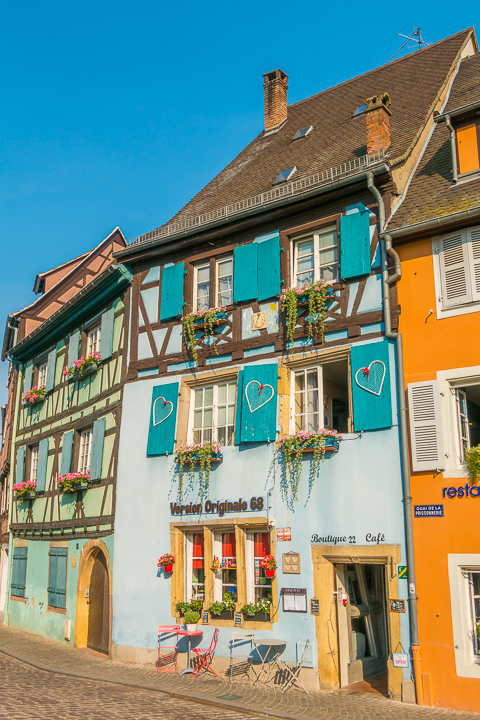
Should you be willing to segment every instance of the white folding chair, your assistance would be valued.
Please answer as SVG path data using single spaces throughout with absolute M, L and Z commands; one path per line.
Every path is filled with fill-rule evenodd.
M 230 643 L 230 652 L 229 679 L 231 683 L 234 671 L 236 675 L 246 674 L 249 678 L 249 673 L 251 662 L 249 656 L 253 647 L 254 634 L 240 630 L 233 630 Z M 240 662 L 233 663 L 237 660 Z
M 302 683 L 299 677 L 300 672 L 306 660 L 309 647 L 311 641 L 307 640 L 300 660 L 295 664 L 291 664 L 283 663 L 283 668 L 286 674 L 286 680 L 283 688 L 282 689 L 282 694 L 291 687 L 301 687 L 306 694 L 309 694 Z

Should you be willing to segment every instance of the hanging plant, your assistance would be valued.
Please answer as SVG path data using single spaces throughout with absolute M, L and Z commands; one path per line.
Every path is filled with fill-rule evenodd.
M 280 295 L 281 307 L 285 315 L 287 331 L 287 343 L 291 343 L 293 351 L 293 344 L 295 328 L 297 323 L 297 309 L 299 303 L 304 304 L 308 303 L 308 314 L 306 318 L 308 333 L 308 338 L 312 338 L 316 334 L 322 343 L 324 339 L 324 331 L 326 316 L 327 301 L 333 298 L 332 281 L 320 280 L 314 283 L 307 283 L 301 287 L 296 287 L 292 289 L 284 289 Z
M 175 462 L 179 465 L 178 471 L 179 475 L 179 499 L 182 500 L 183 494 L 183 481 L 185 473 L 185 466 L 188 465 L 188 479 L 193 481 L 195 468 L 199 467 L 199 482 L 201 501 L 208 497 L 208 492 L 212 460 L 218 462 L 222 460 L 221 445 L 219 442 L 207 442 L 205 443 L 199 443 L 189 446 L 179 447 L 176 452 Z
M 198 357 L 196 331 L 205 328 L 205 335 L 213 338 L 213 347 L 217 355 L 218 353 L 216 343 L 217 337 L 214 332 L 214 327 L 226 322 L 226 309 L 223 305 L 216 308 L 203 309 L 191 312 L 182 318 L 183 332 L 187 347 L 194 361 L 198 366 Z
M 19 483 L 14 484 L 12 488 L 18 501 L 21 501 L 29 499 L 34 499 L 36 494 L 36 481 L 27 480 Z
M 260 566 L 265 570 L 265 574 L 267 578 L 274 578 L 277 565 L 276 561 L 274 556 L 270 554 L 266 554 L 260 561 Z
M 165 553 L 165 554 L 161 556 L 158 560 L 157 567 L 164 567 L 164 572 L 168 573 L 172 572 L 173 568 L 173 564 L 175 563 L 175 556 L 169 553 Z
M 36 404 L 42 402 L 45 398 L 45 393 L 46 391 L 45 386 L 34 386 L 31 390 L 27 391 L 22 401 L 22 405 L 29 405 Z
M 297 501 L 299 481 L 300 483 L 303 452 L 312 451 L 311 477 L 314 479 L 318 476 L 320 465 L 324 458 L 327 447 L 338 448 L 338 442 L 344 437 L 336 431 L 324 428 L 318 431 L 300 431 L 293 435 L 281 437 L 279 441 L 279 451 L 283 453 L 284 461 L 283 470 L 282 489 L 285 494 L 289 488 L 292 500 Z
M 65 366 L 63 370 L 63 376 L 70 378 L 68 379 L 78 380 L 82 379 L 88 375 L 96 372 L 99 363 L 101 359 L 101 356 L 99 352 L 93 352 L 85 358 L 83 355 L 78 359 L 73 361 L 73 366 L 69 367 Z
M 90 481 L 89 470 L 85 472 L 81 472 L 67 473 L 63 476 L 58 473 L 56 481 L 59 490 L 64 493 L 72 493 L 80 490 L 87 489 L 88 483 Z
M 471 485 L 476 485 L 479 479 L 480 473 L 480 445 L 465 450 L 465 463 L 466 469 L 470 478 Z

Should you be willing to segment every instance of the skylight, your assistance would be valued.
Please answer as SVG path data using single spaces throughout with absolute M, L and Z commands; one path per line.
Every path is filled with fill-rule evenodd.
M 363 105 L 358 106 L 354 113 L 353 112 L 353 117 L 354 117 L 361 114 L 367 109 L 367 105 L 365 104 L 361 104 Z
M 312 131 L 313 127 L 314 126 L 309 126 L 302 129 L 297 132 L 293 139 L 294 140 L 300 139 L 305 137 Z
M 291 176 L 296 172 L 297 168 L 295 167 L 291 167 L 293 168 L 286 169 L 280 172 L 275 181 L 271 184 L 274 185 L 280 184 L 287 181 L 291 178 Z

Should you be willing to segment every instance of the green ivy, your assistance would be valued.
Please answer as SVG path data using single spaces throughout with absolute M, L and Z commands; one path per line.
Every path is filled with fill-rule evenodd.
M 196 330 L 195 321 L 200 319 L 204 322 L 205 336 L 210 336 L 215 340 L 212 344 L 215 352 L 218 356 L 218 351 L 216 343 L 217 338 L 214 332 L 214 327 L 220 323 L 220 314 L 226 312 L 224 307 L 210 308 L 206 310 L 201 310 L 192 312 L 182 318 L 183 332 L 187 347 L 196 365 L 198 366 L 198 360 L 197 339 L 195 334 Z
M 332 298 L 332 293 L 331 284 L 321 280 L 311 284 L 307 283 L 302 287 L 287 290 L 283 290 L 280 296 L 282 310 L 285 314 L 287 333 L 287 343 L 291 344 L 292 351 L 295 329 L 297 322 L 297 306 L 300 298 L 306 296 L 308 300 L 308 314 L 306 318 L 308 333 L 308 338 L 312 338 L 316 334 L 320 342 L 324 342 L 324 334 L 327 306 L 327 302 Z
M 178 463 L 179 489 L 179 500 L 182 501 L 184 484 L 185 466 L 188 465 L 188 479 L 193 482 L 195 469 L 199 467 L 199 480 L 201 501 L 208 497 L 209 479 L 210 481 L 212 455 L 221 452 L 221 445 L 217 442 L 208 442 L 202 444 L 198 443 L 191 446 L 184 446 L 177 449 L 176 454 L 176 462 Z
M 296 501 L 298 497 L 298 488 L 301 476 L 303 449 L 308 448 L 313 449 L 310 471 L 311 482 L 309 490 L 311 491 L 313 481 L 318 475 L 321 463 L 324 459 L 327 437 L 336 440 L 342 440 L 342 435 L 333 430 L 323 429 L 317 433 L 313 431 L 300 431 L 294 435 L 281 437 L 279 451 L 283 454 L 284 460 L 282 478 L 282 492 L 286 498 L 290 492 L 291 501 Z
M 220 615 L 224 611 L 233 611 L 235 608 L 235 599 L 230 593 L 226 592 L 224 594 L 224 602 L 216 601 L 212 602 L 209 606 L 208 609 L 210 613 L 216 615 Z
M 471 484 L 475 486 L 478 482 L 480 474 L 480 445 L 465 450 L 465 463 L 467 471 L 469 475 Z

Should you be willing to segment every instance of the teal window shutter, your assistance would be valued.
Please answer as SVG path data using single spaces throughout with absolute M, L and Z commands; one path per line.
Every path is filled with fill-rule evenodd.
M 370 248 L 369 211 L 362 204 L 357 204 L 359 211 L 347 214 L 340 218 L 340 276 L 345 279 L 370 273 L 371 269 L 370 252 Z
M 181 316 L 183 312 L 183 295 L 185 271 L 183 262 L 174 265 L 163 267 L 162 277 L 161 298 L 161 321 Z
M 272 298 L 279 294 L 281 289 L 280 266 L 280 239 L 278 234 L 277 236 L 261 242 L 257 244 L 258 252 L 258 260 L 257 264 L 258 270 L 258 301 Z
M 16 459 L 16 463 L 15 482 L 19 483 L 23 482 L 24 478 L 25 462 L 25 450 L 27 449 L 23 446 L 17 449 Z
M 52 547 L 49 552 L 49 557 L 50 561 L 49 566 L 48 601 L 49 606 L 60 608 L 66 608 L 67 563 L 68 552 L 67 548 L 62 548 Z
M 174 450 L 179 386 L 177 382 L 168 384 L 160 385 L 154 387 L 152 393 L 152 401 L 150 411 L 149 430 L 147 448 L 147 455 L 150 456 L 172 454 Z
M 103 417 L 94 422 L 93 429 L 92 446 L 90 468 L 90 478 L 93 480 L 100 480 L 102 476 L 103 453 L 106 419 Z
M 114 309 L 112 308 L 102 314 L 101 320 L 100 349 L 101 360 L 105 360 L 111 357 L 113 352 L 113 342 L 114 320 Z
M 242 412 L 243 384 L 243 370 L 240 369 L 237 382 L 236 414 L 235 420 L 234 443 L 237 445 L 241 443 L 241 434 Z
M 277 379 L 278 373 L 277 364 L 245 366 L 243 370 L 243 379 L 240 436 L 241 442 L 254 442 L 275 441 L 276 437 L 277 397 Z
M 352 346 L 351 353 L 352 391 L 354 422 L 355 431 L 380 429 L 392 426 L 392 405 L 390 379 L 389 346 L 387 340 L 363 345 L 359 344 Z
M 56 348 L 48 354 L 47 363 L 46 389 L 46 392 L 49 392 L 53 390 L 55 382 L 56 358 Z
M 27 547 L 15 547 L 13 554 L 12 570 L 11 591 L 11 595 L 18 597 L 25 597 L 26 579 L 27 553 Z
M 80 332 L 76 331 L 69 337 L 69 342 L 67 366 L 72 368 L 74 360 L 77 360 L 79 356 L 79 350 Z
M 39 442 L 38 461 L 37 471 L 36 490 L 39 492 L 44 492 L 46 484 L 47 462 L 48 458 L 49 442 L 48 438 L 42 440 Z
M 63 437 L 61 462 L 60 469 L 60 474 L 63 475 L 71 471 L 71 465 L 73 445 L 74 435 L 73 430 L 68 432 L 64 433 Z
M 31 390 L 32 386 L 33 369 L 33 365 L 31 364 L 26 367 L 25 371 L 24 382 L 24 394 L 30 390 Z
M 258 255 L 259 243 L 253 243 L 236 247 L 234 253 L 234 302 L 240 302 L 255 299 L 257 296 L 257 277 Z

